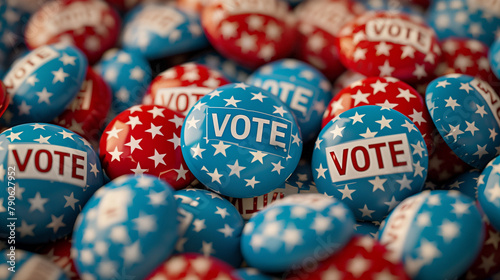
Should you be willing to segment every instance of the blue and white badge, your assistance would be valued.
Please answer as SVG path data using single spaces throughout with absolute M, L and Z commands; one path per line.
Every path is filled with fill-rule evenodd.
M 20 249 L 17 248 L 13 250 L 8 249 L 0 251 L 0 263 L 1 279 L 4 280 L 31 279 L 56 280 L 69 280 L 69 279 L 62 269 L 45 256 L 44 256 Z
M 4 184 L 6 191 L 0 193 L 0 218 L 8 221 L 8 217 L 16 217 L 16 243 L 27 244 L 37 244 L 55 240 L 70 234 L 76 219 L 82 208 L 95 191 L 103 185 L 102 171 L 98 156 L 89 143 L 83 138 L 67 129 L 51 124 L 31 123 L 16 126 L 0 134 L 0 179 Z M 2 238 L 7 238 L 11 233 L 7 227 L 0 227 L 0 234 Z
M 87 61 L 85 56 L 78 50 L 74 47 L 62 44 L 51 45 L 43 46 L 33 50 L 13 64 L 3 79 L 7 91 L 11 97 L 11 101 L 6 111 L 0 120 L 1 125 L 10 126 L 31 122 L 49 122 L 62 113 L 65 109 L 78 93 L 86 75 L 87 69 Z
M 394 259 L 403 261 L 407 273 L 413 279 L 455 279 L 464 273 L 474 261 L 482 247 L 484 235 L 484 227 L 481 216 L 473 200 L 457 191 L 440 191 L 425 191 L 404 200 L 389 216 L 382 226 L 379 235 L 379 240 L 391 251 Z
M 226 58 L 215 51 L 209 51 L 211 52 L 204 53 L 194 58 L 193 61 L 200 64 L 206 65 L 211 68 L 220 71 L 226 78 L 235 83 L 240 82 L 245 82 L 252 71 L 240 65 L 236 62 L 227 58 Z
M 429 112 L 437 129 L 442 137 L 454 153 L 466 163 L 481 170 L 484 166 L 499 153 L 500 139 L 500 99 L 492 87 L 486 82 L 470 76 L 461 74 L 449 74 L 433 80 L 426 89 L 426 101 Z
M 331 197 L 319 194 L 300 194 L 290 196 L 273 204 L 254 215 L 244 227 L 241 242 L 242 253 L 247 264 L 264 272 L 282 272 L 292 269 L 297 269 L 305 265 L 310 258 L 324 258 L 341 250 L 351 238 L 353 233 L 354 217 L 350 210 L 341 202 Z
M 479 177 L 477 184 L 477 194 L 478 200 L 483 211 L 490 221 L 491 225 L 497 230 L 500 230 L 500 157 L 497 157 L 488 164 Z
M 184 158 L 188 167 L 199 181 L 209 188 L 226 196 L 239 198 L 259 196 L 269 192 L 283 184 L 296 167 L 300 159 L 303 144 L 298 126 L 290 109 L 275 96 L 264 90 L 241 83 L 226 85 L 215 90 L 201 98 L 189 112 L 182 127 L 181 140 L 181 147 Z
M 478 186 L 481 181 L 480 180 L 481 171 L 477 169 L 472 169 L 458 176 L 444 185 L 442 189 L 449 190 L 456 190 L 472 199 L 476 200 L 478 196 L 477 192 Z
M 172 188 L 162 180 L 150 175 L 136 176 L 124 175 L 112 181 L 98 190 L 85 206 L 75 225 L 72 248 L 76 267 L 79 274 L 82 278 L 103 279 L 144 279 L 170 256 L 179 237 L 177 215 L 177 205 Z
M 424 185 L 427 174 L 428 162 L 428 154 L 425 142 L 417 128 L 408 117 L 388 107 L 370 106 L 361 106 L 349 110 L 341 114 L 326 125 L 319 134 L 313 154 L 312 163 L 313 174 L 319 193 L 325 193 L 341 200 L 349 206 L 358 220 L 363 221 L 382 221 L 389 212 L 407 197 L 420 191 Z
M 248 78 L 247 83 L 264 89 L 279 97 L 281 101 L 291 109 L 295 116 L 300 127 L 303 139 L 306 142 L 316 137 L 321 128 L 322 117 L 327 105 L 331 98 L 331 85 L 324 75 L 310 65 L 294 59 L 285 59 L 267 64 L 259 68 Z
M 116 49 L 113 49 L 106 52 L 100 62 L 94 67 L 96 72 L 102 77 L 111 88 L 113 96 L 110 116 L 113 117 L 123 111 L 135 105 L 141 104 L 143 98 L 148 86 L 151 82 L 152 78 L 152 72 L 148 62 L 144 57 L 139 54 Z
M 209 45 L 200 23 L 199 15 L 194 13 L 187 13 L 170 4 L 142 4 L 130 11 L 125 18 L 122 38 L 121 42 L 125 50 L 139 52 L 145 57 L 150 60 L 201 49 Z
M 178 191 L 174 194 L 180 208 L 178 208 L 181 234 L 176 246 L 176 253 L 200 253 L 207 257 L 212 256 L 224 261 L 234 267 L 240 267 L 242 260 L 240 249 L 240 243 L 241 233 L 243 229 L 243 220 L 241 216 L 234 206 L 228 201 L 217 194 L 204 190 L 189 189 Z

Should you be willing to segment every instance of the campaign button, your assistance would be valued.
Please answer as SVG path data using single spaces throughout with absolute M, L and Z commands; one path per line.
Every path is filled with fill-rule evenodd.
M 477 192 L 478 200 L 483 211 L 486 215 L 494 228 L 500 231 L 500 186 L 499 182 L 500 178 L 500 157 L 496 157 L 486 166 L 479 177 L 477 184 Z
M 118 178 L 105 185 L 96 192 L 85 206 L 74 228 L 72 251 L 78 273 L 83 279 L 88 278 L 111 279 L 115 278 L 122 279 L 132 278 L 137 279 L 144 279 L 166 259 L 171 255 L 178 238 L 177 206 L 172 188 L 163 181 L 149 175 L 137 176 L 127 175 Z
M 379 233 L 379 239 L 391 252 L 393 258 L 403 262 L 407 273 L 413 279 L 448 279 L 457 278 L 464 273 L 474 261 L 482 246 L 484 235 L 484 228 L 481 216 L 473 200 L 457 191 L 449 191 L 439 190 L 437 191 L 425 191 L 406 199 L 391 213 L 382 226 Z M 454 265 L 449 266 L 451 258 Z
M 182 151 L 188 167 L 199 181 L 210 189 L 227 196 L 236 198 L 253 197 L 265 194 L 282 185 L 298 164 L 302 150 L 302 141 L 298 126 L 293 115 L 285 104 L 281 102 L 279 98 L 260 88 L 240 83 L 226 85 L 215 90 L 201 98 L 190 111 L 182 128 L 181 143 Z
M 248 265 L 264 272 L 282 272 L 292 269 L 297 269 L 304 265 L 306 260 L 320 256 L 324 257 L 341 251 L 351 238 L 353 233 L 354 218 L 350 210 L 341 202 L 331 197 L 319 194 L 300 194 L 290 196 L 273 204 L 254 215 L 244 227 L 241 242 L 241 247 L 244 258 Z
M 148 174 L 156 176 L 163 180 L 176 189 L 181 189 L 187 186 L 193 181 L 194 177 L 187 167 L 182 155 L 180 137 L 184 120 L 184 116 L 161 106 L 151 105 L 137 105 L 126 110 L 115 117 L 104 130 L 100 142 L 100 156 L 107 175 L 112 179 L 127 174 L 133 174 L 137 175 Z
M 31 16 L 26 26 L 25 35 L 25 41 L 30 49 L 38 48 L 43 45 L 61 42 L 72 44 L 82 51 L 87 57 L 91 65 L 96 62 L 106 50 L 114 46 L 118 38 L 121 26 L 121 20 L 118 14 L 109 4 L 104 1 L 88 0 L 66 0 L 46 3 L 35 13 Z
M 223 55 L 247 67 L 255 68 L 272 61 L 286 57 L 292 52 L 296 38 L 296 20 L 287 3 L 279 0 L 264 0 L 252 1 L 230 0 L 218 0 L 208 2 L 201 14 L 202 24 L 204 30 L 213 47 Z
M 215 193 L 205 190 L 188 189 L 178 191 L 174 194 L 178 204 L 178 218 L 180 222 L 180 237 L 175 249 L 175 253 L 201 253 L 206 257 L 210 256 L 215 257 L 226 262 L 234 267 L 240 267 L 242 260 L 240 249 L 240 240 L 243 227 L 243 220 L 237 209 L 228 201 Z
M 86 140 L 66 129 L 52 124 L 32 123 L 17 126 L 0 133 L 0 178 L 5 183 L 6 191 L 0 194 L 0 217 L 6 220 L 14 213 L 8 207 L 15 205 L 16 229 L 16 242 L 23 244 L 37 244 L 55 240 L 63 237 L 71 233 L 76 219 L 83 206 L 96 190 L 102 186 L 102 172 L 98 156 Z M 0 232 L 1 238 L 7 238 L 11 232 L 5 227 L 1 227 Z M 13 200 L 15 204 L 9 203 Z
M 313 152 L 312 165 L 314 179 L 319 193 L 325 193 L 341 200 L 349 206 L 358 220 L 363 221 L 381 221 L 402 201 L 407 197 L 421 191 L 427 175 L 428 155 L 425 141 L 418 129 L 407 117 L 395 110 L 378 106 L 368 105 L 351 109 L 339 115 L 325 126 L 318 137 L 315 148 Z
M 176 112 L 186 115 L 188 112 L 200 98 L 220 86 L 230 83 L 220 72 L 211 69 L 203 65 L 194 63 L 186 63 L 181 65 L 175 66 L 162 72 L 152 81 L 147 90 L 143 100 L 143 104 L 152 104 L 164 106 Z
M 460 159 L 473 167 L 481 169 L 498 154 L 496 147 L 500 146 L 500 137 L 496 137 L 500 129 L 500 98 L 487 82 L 467 75 L 459 74 L 450 74 L 438 78 L 432 81 L 426 89 L 426 101 L 428 110 L 434 122 L 435 126 L 446 143 Z
M 265 65 L 256 70 L 248 79 L 247 83 L 264 89 L 279 97 L 291 110 L 295 116 L 299 125 L 302 135 L 304 141 L 308 141 L 316 137 L 320 129 L 321 119 L 327 103 L 331 98 L 331 85 L 324 75 L 313 67 L 303 62 L 292 59 L 283 59 Z
M 78 93 L 85 78 L 87 70 L 87 60 L 83 54 L 75 48 L 68 45 L 58 44 L 43 46 L 33 50 L 13 64 L 3 79 L 4 84 L 11 99 L 8 107 L 1 120 L 2 124 L 8 126 L 31 122 L 49 122 L 62 113 Z
M 368 12 L 359 16 L 343 26 L 338 34 L 337 46 L 339 50 L 340 58 L 346 67 L 367 76 L 391 76 L 409 82 L 424 81 L 437 65 L 441 52 L 435 32 L 420 17 L 392 11 L 380 11 L 378 12 Z
M 178 8 L 174 5 L 163 3 L 146 3 L 136 7 L 129 12 L 125 18 L 121 41 L 124 50 L 141 54 L 146 58 L 150 60 L 201 49 L 208 45 L 208 43 L 200 23 L 199 14 L 187 13 Z

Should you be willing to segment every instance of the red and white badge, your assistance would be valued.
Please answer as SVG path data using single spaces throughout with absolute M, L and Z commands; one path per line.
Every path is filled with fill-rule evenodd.
M 410 279 L 407 275 L 402 263 L 393 259 L 386 247 L 374 239 L 368 236 L 355 236 L 341 251 L 323 260 L 312 269 L 308 266 L 300 270 L 295 271 L 289 274 L 286 279 L 290 280 L 299 279 L 319 280 L 326 279 L 343 279 L 347 280 L 356 279 L 396 279 L 403 280 Z
M 230 83 L 221 73 L 206 66 L 194 63 L 185 63 L 171 68 L 159 74 L 151 83 L 143 100 L 143 104 L 152 104 L 164 106 L 176 112 L 186 115 L 191 107 L 201 98 L 213 90 L 223 85 Z
M 194 177 L 188 169 L 181 152 L 180 142 L 181 130 L 184 120 L 184 116 L 162 106 L 150 105 L 139 105 L 132 107 L 116 116 L 108 125 L 104 131 L 100 143 L 100 158 L 107 175 L 112 179 L 127 174 L 148 174 L 156 176 L 170 184 L 174 189 L 181 189 L 187 186 L 193 181 Z
M 235 271 L 231 266 L 216 258 L 212 257 L 206 257 L 202 255 L 193 253 L 174 255 L 157 268 L 153 273 L 146 278 L 146 280 L 166 279 L 171 280 L 192 279 L 215 280 L 235 280 L 239 279 L 231 274 Z
M 97 142 L 101 130 L 105 123 L 105 119 L 111 106 L 112 96 L 110 88 L 100 75 L 96 73 L 89 67 L 87 71 L 87 75 L 78 94 L 62 114 L 55 119 L 54 123 L 73 131 L 91 142 Z
M 106 50 L 114 46 L 120 32 L 121 22 L 119 15 L 110 5 L 103 1 L 93 0 L 65 0 L 61 1 L 52 1 L 45 4 L 30 18 L 26 27 L 25 34 L 25 42 L 30 49 L 34 49 L 40 46 L 60 42 L 66 42 L 74 45 L 84 52 L 91 64 L 95 63 Z
M 364 11 L 364 7 L 360 4 L 353 1 L 344 1 L 332 0 L 320 1 L 311 0 L 301 3 L 295 10 L 298 21 L 298 27 L 297 54 L 298 58 L 309 63 L 317 68 L 328 78 L 332 80 L 338 77 L 345 69 L 340 60 L 335 44 L 340 28 L 346 23 L 353 19 Z
M 341 60 L 347 68 L 368 76 L 392 76 L 407 82 L 422 81 L 429 78 L 438 63 L 441 52 L 435 32 L 419 16 L 411 16 L 394 11 L 388 12 L 369 12 L 362 15 L 343 26 L 339 32 L 337 44 Z
M 214 47 L 223 55 L 234 60 L 247 67 L 255 68 L 271 61 L 286 57 L 292 52 L 296 38 L 296 20 L 287 3 L 279 0 L 257 0 L 253 1 L 237 0 L 213 0 L 203 9 L 201 21 L 207 37 Z
M 430 152 L 432 149 L 433 145 L 432 133 L 434 126 L 423 99 L 419 93 L 413 88 L 407 84 L 395 78 L 389 77 L 371 77 L 365 79 L 359 80 L 337 93 L 335 97 L 331 100 L 323 116 L 322 127 L 341 113 L 346 111 L 352 108 L 367 105 L 375 105 L 396 110 L 408 117 L 417 127 L 424 138 Z

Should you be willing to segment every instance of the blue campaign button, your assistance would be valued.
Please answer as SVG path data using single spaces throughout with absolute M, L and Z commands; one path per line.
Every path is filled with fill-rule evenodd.
M 135 105 L 141 104 L 143 98 L 152 79 L 152 72 L 148 62 L 144 57 L 139 54 L 116 49 L 113 49 L 106 52 L 101 60 L 95 67 L 96 72 L 105 80 L 110 87 L 113 95 L 110 115 L 112 117 L 129 108 Z
M 6 191 L 0 193 L 0 217 L 6 221 L 10 217 L 16 217 L 16 242 L 23 244 L 37 244 L 55 240 L 70 234 L 76 219 L 82 208 L 95 191 L 103 185 L 102 171 L 98 156 L 89 143 L 84 138 L 64 128 L 52 124 L 30 123 L 13 127 L 0 134 L 0 178 L 3 182 Z M 7 238 L 11 232 L 5 227 L 0 227 L 0 237 Z M 15 206 L 13 212 L 9 206 Z
M 180 225 L 180 237 L 175 249 L 175 253 L 200 253 L 207 257 L 212 256 L 224 261 L 234 267 L 239 267 L 242 261 L 240 249 L 240 243 L 241 233 L 243 229 L 243 220 L 241 216 L 234 206 L 228 201 L 217 194 L 204 190 L 188 189 L 175 192 L 175 197 L 179 205 L 178 209 Z
M 44 256 L 20 249 L 17 248 L 13 250 L 8 249 L 0 251 L 0 268 L 1 274 L 0 278 L 3 280 L 29 279 L 58 280 L 70 280 L 62 269 L 48 258 Z
M 84 55 L 78 50 L 72 46 L 61 44 L 43 46 L 33 50 L 18 60 L 10 68 L 3 79 L 7 91 L 11 97 L 11 101 L 5 113 L 0 121 L 2 125 L 9 126 L 31 122 L 49 122 L 62 113 L 78 93 L 86 75 L 87 69 L 87 61 Z
M 300 61 L 292 59 L 285 59 L 267 64 L 259 68 L 248 78 L 247 83 L 264 89 L 279 97 L 292 111 L 297 119 L 302 135 L 304 141 L 306 142 L 316 137 L 321 128 L 322 117 L 327 105 L 331 98 L 331 85 L 324 75 L 310 65 Z
M 481 173 L 478 179 L 477 196 L 482 209 L 490 221 L 491 225 L 497 230 L 500 230 L 500 161 L 500 157 L 496 157 L 491 161 Z
M 349 110 L 341 114 L 326 125 L 319 134 L 313 153 L 312 162 L 313 175 L 319 192 L 331 195 L 342 201 L 351 208 L 356 218 L 361 221 L 382 221 L 389 212 L 407 197 L 421 191 L 427 175 L 428 163 L 428 154 L 424 139 L 414 124 L 404 115 L 390 108 L 377 106 L 361 106 Z
M 500 24 L 500 4 L 496 2 L 477 0 L 472 1 L 468 0 L 457 0 L 453 1 L 447 0 L 438 0 L 433 1 L 427 12 L 427 23 L 435 30 L 437 35 L 441 40 L 452 37 L 459 37 L 476 39 L 488 45 L 494 41 L 497 28 Z
M 477 169 L 472 169 L 458 176 L 444 185 L 442 189 L 449 190 L 456 190 L 465 195 L 475 200 L 477 199 L 477 192 L 481 171 Z
M 282 185 L 298 164 L 302 150 L 302 142 L 299 129 L 294 117 L 286 105 L 275 96 L 260 88 L 238 83 L 223 86 L 202 97 L 188 113 L 181 134 L 181 147 L 184 158 L 188 167 L 199 181 L 212 190 L 227 196 L 236 198 L 253 197 L 265 194 Z
M 219 71 L 224 74 L 224 76 L 234 83 L 241 82 L 245 82 L 250 74 L 251 74 L 251 70 L 247 69 L 247 68 L 240 65 L 236 62 L 227 58 L 226 58 L 215 51 L 210 51 L 202 54 L 193 58 L 193 61 L 197 63 L 206 65 L 211 68 Z
M 379 233 L 379 240 L 386 248 L 392 252 L 392 256 L 395 260 L 403 262 L 407 273 L 413 279 L 419 280 L 430 279 L 454 279 L 465 273 L 475 260 L 482 247 L 485 230 L 483 222 L 474 200 L 456 191 L 437 190 L 439 191 L 425 191 L 404 200 L 389 216 L 383 224 Z
M 174 191 L 168 184 L 154 176 L 147 175 L 137 176 L 125 175 L 115 179 L 97 191 L 85 206 L 75 225 L 72 250 L 76 267 L 79 275 L 83 278 L 102 279 L 144 279 L 155 269 L 171 255 L 178 238 L 177 204 L 174 197 Z
M 500 130 L 500 99 L 492 87 L 486 82 L 470 76 L 459 74 L 449 74 L 433 80 L 426 89 L 426 101 L 429 112 L 437 129 L 444 140 L 455 154 L 466 163 L 481 170 L 492 159 L 497 155 L 500 144 L 500 136 L 496 137 Z
M 273 204 L 254 215 L 244 227 L 241 242 L 241 247 L 244 258 L 248 265 L 264 272 L 282 272 L 292 269 L 297 269 L 307 264 L 310 259 L 320 256 L 327 256 L 338 252 L 345 246 L 352 236 L 353 232 L 354 218 L 350 210 L 341 202 L 331 197 L 319 194 L 299 194 L 290 196 Z
M 123 49 L 138 52 L 150 60 L 201 49 L 207 46 L 208 42 L 205 36 L 200 23 L 199 15 L 195 13 L 187 13 L 171 4 L 142 4 L 135 8 L 125 16 L 122 40 Z

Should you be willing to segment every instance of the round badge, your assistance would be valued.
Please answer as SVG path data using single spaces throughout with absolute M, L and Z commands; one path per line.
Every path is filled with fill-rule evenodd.
M 292 59 L 283 59 L 263 66 L 258 69 L 248 78 L 247 83 L 264 89 L 279 97 L 291 110 L 296 118 L 304 141 L 308 141 L 316 137 L 320 129 L 321 118 L 328 102 L 331 98 L 331 85 L 327 79 L 318 71 L 313 67 L 305 63 Z
M 286 2 L 278 0 L 243 1 L 233 0 L 216 0 L 208 3 L 202 12 L 202 25 L 208 38 L 215 49 L 225 56 L 247 67 L 255 68 L 271 61 L 286 57 L 293 51 L 296 34 L 295 18 Z
M 51 45 L 43 46 L 31 51 L 12 65 L 10 69 L 3 79 L 7 91 L 11 98 L 10 103 L 6 111 L 2 116 L 1 123 L 8 126 L 31 122 L 49 122 L 62 113 L 75 97 L 78 93 L 85 78 L 87 70 L 87 60 L 80 51 L 73 47 L 61 44 Z
M 339 31 L 342 26 L 364 11 L 363 6 L 353 1 L 338 1 L 334 0 L 320 1 L 308 0 L 296 7 L 295 12 L 298 20 L 298 24 L 297 55 L 298 58 L 309 63 L 319 69 L 329 80 L 334 80 L 343 72 L 345 68 L 340 61 L 339 54 L 335 46 Z
M 409 85 L 395 78 L 389 77 L 372 77 L 361 79 L 352 83 L 337 93 L 330 102 L 323 116 L 322 124 L 323 128 L 329 122 L 341 113 L 352 108 L 367 105 L 376 105 L 396 110 L 411 119 L 417 127 L 424 138 L 429 151 L 433 145 L 432 133 L 434 129 L 432 120 L 426 108 L 425 103 L 421 95 L 413 88 Z
M 31 123 L 16 126 L 3 132 L 0 136 L 0 178 L 5 184 L 6 191 L 0 194 L 0 217 L 6 220 L 13 215 L 17 218 L 15 231 L 16 243 L 25 244 L 37 244 L 55 240 L 63 237 L 71 233 L 75 221 L 83 206 L 96 190 L 102 186 L 103 178 L 99 159 L 89 143 L 83 138 L 62 127 L 49 124 Z M 1 227 L 0 232 L 1 238 L 6 238 L 13 233 L 6 227 Z M 15 205 L 15 211 L 10 211 L 13 205 Z
M 409 82 L 421 81 L 434 71 L 441 53 L 437 38 L 433 30 L 418 16 L 410 16 L 403 13 L 379 11 L 381 12 L 368 12 L 356 18 L 343 26 L 339 32 L 337 44 L 341 60 L 346 67 L 367 76 L 391 76 Z
M 137 105 L 121 113 L 110 122 L 104 131 L 100 143 L 100 156 L 107 175 L 112 179 L 127 174 L 148 174 L 156 176 L 165 181 L 177 190 L 189 185 L 194 178 L 193 174 L 188 170 L 181 151 L 180 140 L 181 130 L 184 120 L 183 116 L 164 107 L 152 105 Z
M 109 4 L 104 1 L 88 0 L 66 0 L 49 2 L 42 6 L 30 19 L 27 24 L 25 32 L 25 41 L 29 48 L 33 49 L 48 44 L 63 42 L 74 45 L 80 49 L 87 57 L 91 64 L 95 63 L 106 50 L 114 46 L 118 38 L 121 26 L 121 20 L 118 14 Z
M 297 269 L 306 264 L 308 260 L 317 256 L 325 256 L 339 252 L 351 239 L 353 232 L 354 218 L 350 210 L 342 203 L 333 198 L 318 194 L 302 194 L 290 196 L 264 209 L 253 216 L 244 228 L 241 241 L 241 247 L 244 258 L 248 265 L 264 272 L 283 272 L 292 269 Z
M 176 246 L 176 253 L 201 253 L 205 256 L 212 256 L 226 262 L 234 267 L 239 267 L 242 261 L 242 257 L 240 251 L 240 240 L 243 227 L 243 220 L 241 216 L 234 206 L 227 200 L 212 192 L 204 190 L 187 189 L 178 191 L 174 194 L 178 204 L 179 218 L 181 222 L 181 234 Z
M 196 102 L 208 93 L 217 88 L 223 85 L 230 83 L 222 74 L 203 65 L 194 63 L 186 63 L 166 70 L 159 74 L 151 83 L 143 100 L 143 104 L 152 104 L 164 106 L 176 112 L 186 115 Z
M 422 189 L 427 175 L 428 157 L 426 145 L 422 136 L 415 125 L 404 115 L 392 109 L 384 107 L 370 105 L 353 108 L 341 114 L 325 126 L 318 137 L 313 154 L 312 165 L 314 179 L 319 192 L 331 195 L 342 201 L 351 208 L 357 219 L 363 221 L 380 221 L 405 198 L 418 192 Z
M 143 279 L 155 269 L 167 258 L 171 255 L 178 237 L 177 205 L 174 196 L 174 191 L 168 184 L 152 176 L 128 176 L 119 177 L 98 190 L 85 206 L 75 226 L 73 237 L 73 256 L 80 278 L 119 279 Z
M 379 239 L 391 252 L 393 259 L 403 261 L 407 273 L 413 279 L 450 279 L 457 278 L 464 273 L 473 262 L 480 250 L 483 242 L 484 230 L 481 216 L 473 200 L 455 191 L 440 191 L 425 191 L 404 200 L 390 215 L 386 220 L 379 233 Z M 453 265 L 450 265 L 450 260 L 453 260 Z
M 189 168 L 200 182 L 209 188 L 224 195 L 238 198 L 259 196 L 269 192 L 284 183 L 298 164 L 302 150 L 302 142 L 299 129 L 294 117 L 285 104 L 272 94 L 259 88 L 239 83 L 226 85 L 215 90 L 200 99 L 190 111 L 182 128 L 181 143 L 183 155 Z
M 487 163 L 497 155 L 498 151 L 496 147 L 500 147 L 500 137 L 496 137 L 500 130 L 500 118 L 498 111 L 500 98 L 488 83 L 479 79 L 460 74 L 450 74 L 433 80 L 427 88 L 426 93 L 427 107 L 437 129 L 444 140 L 457 156 L 466 163 L 476 168 L 481 169 L 485 167 Z
M 124 50 L 140 53 L 149 60 L 175 55 L 204 48 L 208 43 L 201 26 L 198 14 L 185 12 L 171 4 L 161 3 L 146 3 L 136 7 L 128 13 L 124 20 L 124 24 L 121 41 Z

